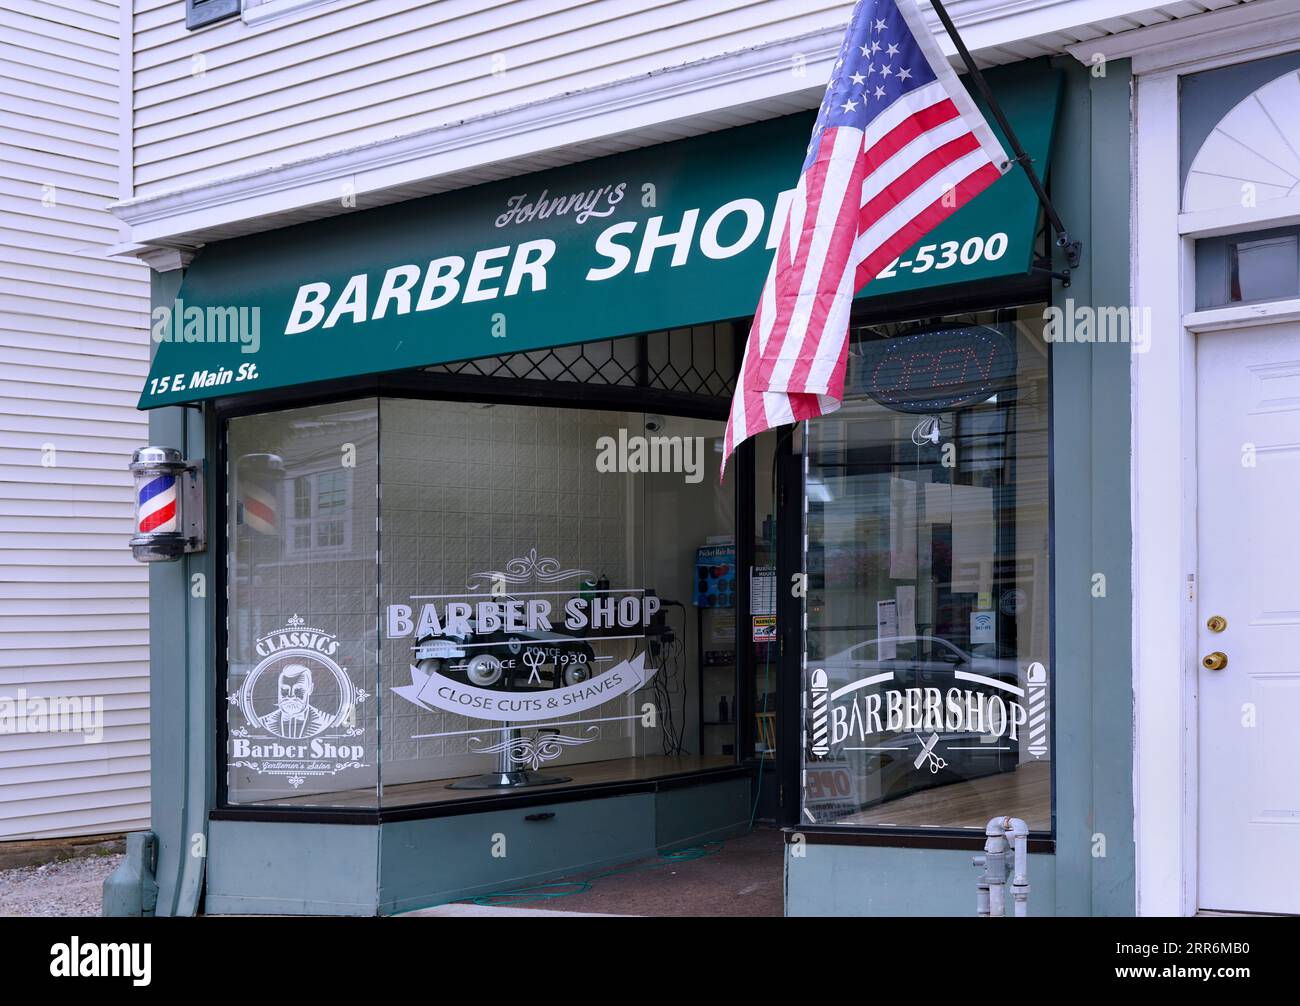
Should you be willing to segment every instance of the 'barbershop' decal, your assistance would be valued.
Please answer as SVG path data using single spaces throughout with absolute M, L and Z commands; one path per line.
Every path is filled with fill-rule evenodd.
M 296 789 L 310 776 L 331 776 L 345 769 L 365 767 L 364 728 L 356 723 L 355 707 L 369 696 L 355 685 L 334 658 L 340 648 L 338 639 L 326 631 L 306 626 L 304 619 L 296 615 L 282 628 L 258 640 L 256 651 L 263 658 L 247 676 L 238 690 L 229 696 L 230 705 L 242 715 L 245 725 L 230 728 L 231 766 L 248 769 L 260 775 L 283 777 Z
M 809 679 L 810 750 L 817 760 L 851 751 L 904 754 L 915 770 L 938 774 L 949 766 L 945 753 L 950 744 L 967 745 L 973 742 L 1009 750 L 1020 743 L 1022 732 L 1030 718 L 1025 703 L 1025 689 L 1005 678 L 958 669 L 951 670 L 951 680 L 938 687 L 901 687 L 892 670 L 881 671 L 833 688 L 824 669 L 813 670 Z

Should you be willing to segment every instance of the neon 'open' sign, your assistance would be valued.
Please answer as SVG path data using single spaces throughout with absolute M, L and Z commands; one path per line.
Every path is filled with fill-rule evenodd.
M 1014 334 L 998 326 L 978 325 L 925 331 L 893 339 L 864 342 L 855 347 L 852 387 L 888 408 L 905 413 L 923 414 L 977 404 L 1013 382 L 1016 370 L 1016 346 Z

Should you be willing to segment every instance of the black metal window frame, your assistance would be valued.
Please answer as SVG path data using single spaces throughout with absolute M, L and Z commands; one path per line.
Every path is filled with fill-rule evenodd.
M 1027 276 L 992 284 L 972 284 L 942 288 L 929 295 L 905 294 L 855 303 L 849 330 L 880 324 L 894 324 L 927 316 L 942 317 L 1052 302 L 1051 276 L 1045 269 L 1037 268 Z M 780 822 L 787 844 L 795 843 L 968 850 L 982 843 L 982 836 L 967 829 L 882 827 L 858 825 L 815 825 L 799 820 L 802 737 L 792 747 L 787 747 L 778 767 L 784 792 L 793 796 L 783 800 Z M 1055 473 L 1054 411 L 1048 407 L 1048 545 L 1052 580 L 1049 591 L 1049 663 L 1053 687 L 1049 688 L 1049 719 L 1052 753 L 1050 793 L 1051 832 L 1032 832 L 1029 844 L 1031 853 L 1054 853 L 1056 846 L 1057 827 L 1056 690 Z M 801 603 L 784 590 L 778 596 L 778 622 L 783 621 L 780 663 L 783 680 L 799 682 L 798 689 L 786 688 L 778 700 L 789 733 L 798 733 L 802 716 L 800 696 L 803 685 L 804 630 Z M 785 514 L 786 545 L 778 549 L 778 583 L 791 583 L 791 576 L 803 571 L 802 522 L 805 503 L 801 465 L 792 466 L 778 489 Z M 1053 401 L 1053 374 L 1049 346 L 1048 401 Z M 796 533 L 796 543 L 789 543 L 790 534 Z

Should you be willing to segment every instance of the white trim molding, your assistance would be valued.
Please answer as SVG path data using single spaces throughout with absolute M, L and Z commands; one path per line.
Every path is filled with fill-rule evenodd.
M 1268 56 L 1293 50 L 1300 35 L 1300 12 L 1294 0 L 1249 0 L 1244 3 L 1072 45 L 1066 50 L 1079 61 L 1087 63 L 1098 53 L 1108 59 L 1131 59 L 1133 72 L 1138 75 L 1176 69 L 1184 73 Z
M 1254 230 L 1288 226 L 1300 223 L 1300 196 L 1289 196 L 1284 198 L 1268 200 L 1250 208 L 1235 206 L 1180 214 L 1178 221 L 1178 232 L 1188 237 L 1203 238 Z
M 1132 60 L 1135 93 L 1132 240 L 1133 303 L 1151 308 L 1154 323 L 1149 351 L 1132 356 L 1133 632 L 1135 710 L 1134 775 L 1138 913 L 1144 915 L 1192 915 L 1198 908 L 1197 594 L 1200 588 L 1197 552 L 1196 338 L 1199 333 L 1228 331 L 1300 317 L 1300 300 L 1195 311 L 1195 239 L 1300 222 L 1300 201 L 1288 197 L 1256 206 L 1181 213 L 1179 97 L 1180 76 L 1295 50 L 1300 42 L 1300 12 L 1294 0 L 1252 0 L 1246 3 L 1069 47 L 1072 55 L 1087 63 L 1094 53 Z
M 1300 299 L 1282 300 L 1192 312 L 1186 315 L 1183 320 L 1184 327 L 1190 332 L 1198 334 L 1235 330 L 1300 321 Z
M 1194 418 L 1185 412 L 1194 402 L 1194 347 L 1182 323 L 1182 253 L 1178 231 L 1178 82 L 1174 73 L 1139 78 L 1136 83 L 1132 269 L 1133 303 L 1152 307 L 1153 328 L 1148 351 L 1132 355 L 1132 417 L 1133 633 L 1135 716 L 1134 774 L 1137 895 L 1139 915 L 1188 915 L 1195 909 L 1195 821 L 1186 817 L 1195 781 L 1195 719 L 1188 716 L 1189 690 L 1196 680 L 1187 670 L 1190 574 L 1185 545 L 1194 539 L 1194 523 L 1188 523 L 1188 505 L 1194 497 Z

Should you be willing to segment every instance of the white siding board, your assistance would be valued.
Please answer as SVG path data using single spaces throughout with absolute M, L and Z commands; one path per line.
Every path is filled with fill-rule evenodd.
M 20 9 L 55 24 L 66 25 L 82 25 L 87 30 L 97 31 L 109 37 L 117 37 L 117 3 L 100 0 L 4 0 L 0 7 L 7 10 Z
M 71 254 L 34 246 L 28 235 L 25 241 L 7 244 L 0 238 L 0 261 L 7 270 L 23 266 L 37 266 L 43 268 L 84 270 L 89 279 L 97 282 L 134 283 L 142 292 L 142 296 L 148 296 L 147 276 L 143 277 L 145 282 L 141 283 L 141 267 L 139 263 L 120 259 L 108 259 L 99 254 L 90 255 L 72 248 Z M 92 266 L 98 270 L 92 274 Z
M 96 226 L 102 226 L 102 218 L 110 200 L 104 196 L 74 188 L 55 186 L 54 193 L 57 205 L 61 209 L 60 216 L 65 216 L 70 220 L 83 222 Z M 43 186 L 52 183 L 46 182 L 40 185 L 27 181 L 4 177 L 0 181 L 0 197 L 19 201 L 8 204 L 16 208 L 32 209 L 40 205 L 40 201 L 45 193 Z
M 78 331 L 84 330 L 85 326 L 73 319 L 50 318 L 42 314 L 15 313 L 8 318 L 12 328 L 17 331 L 38 334 L 50 334 L 54 335 L 73 334 Z M 131 328 L 104 324 L 99 327 L 97 334 L 107 338 L 119 338 L 128 342 L 139 336 L 139 330 Z
M 68 779 L 91 779 L 105 776 L 110 766 L 121 772 L 134 772 L 147 771 L 149 767 L 147 748 L 143 754 L 109 759 L 99 757 L 80 760 L 67 760 L 62 762 L 64 777 Z M 5 770 L 5 778 L 17 784 L 39 779 L 44 766 L 26 766 L 14 765 Z
M 0 390 L 0 694 L 96 696 L 103 701 L 105 730 L 101 742 L 86 745 L 80 734 L 38 733 L 0 736 L 0 840 L 139 829 L 148 825 L 148 570 L 132 562 L 126 544 L 134 523 L 128 453 L 147 440 L 147 422 L 134 407 L 147 370 L 149 298 L 147 269 L 138 263 L 106 258 L 106 248 L 122 241 L 122 229 L 106 208 L 124 195 L 118 170 L 123 99 L 117 4 L 91 0 L 0 0 L 6 14 L 0 37 L 0 251 Z M 45 443 L 56 447 L 57 466 L 41 465 Z
M 76 481 L 70 480 L 63 482 L 47 479 L 39 486 L 33 487 L 26 483 L 10 481 L 5 488 L 6 498 L 17 505 L 16 500 L 41 501 L 42 505 L 35 509 L 37 513 L 43 512 L 45 502 L 66 501 L 76 500 L 78 485 Z M 120 502 L 124 498 L 130 501 L 131 485 L 124 482 L 116 487 L 125 495 L 121 496 L 116 492 L 104 492 L 95 494 L 99 500 L 115 504 Z M 128 536 L 132 530 L 128 527 Z
M 0 125 L 8 142 L 34 149 L 45 149 L 95 162 L 103 158 L 105 151 L 117 152 L 116 136 L 108 132 L 79 125 L 46 120 L 40 123 L 41 133 L 33 133 L 27 127 L 32 124 L 29 117 L 8 112 L 0 111 Z
M 44 172 L 60 172 L 74 181 L 63 183 L 81 188 L 82 180 L 86 183 L 82 191 L 101 192 L 110 198 L 116 195 L 116 171 L 113 167 L 40 149 L 7 144 L 4 148 L 4 160 L 10 162 L 18 169 L 24 166 L 37 170 L 30 178 L 39 185 L 46 184 L 48 176 Z
M 90 274 L 65 267 L 69 264 L 63 257 L 56 257 L 52 260 L 60 264 L 43 266 L 30 262 L 5 261 L 3 251 L 0 251 L 0 277 L 31 283 L 43 282 L 53 287 L 80 289 L 94 296 L 109 296 L 122 303 L 139 303 L 147 311 L 150 304 L 146 289 L 128 274 L 124 276 L 112 274 Z M 114 263 L 106 265 L 123 265 L 127 270 L 138 268 L 134 263 Z
M 94 50 L 87 47 L 61 41 L 42 39 L 42 43 L 49 46 L 51 51 L 11 42 L 0 42 L 0 58 L 8 59 L 24 67 L 60 78 L 64 86 L 73 82 L 83 82 L 87 85 L 94 85 L 100 93 L 112 90 L 116 84 L 116 73 L 105 67 L 98 66 L 88 60 Z M 50 69 L 52 58 L 62 57 L 58 71 Z
M 139 365 L 137 361 L 110 356 L 95 356 L 70 353 L 54 355 L 39 350 L 19 348 L 0 345 L 0 362 L 44 368 L 49 370 L 73 373 L 90 372 L 127 375 L 134 383 L 139 381 Z M 89 433 L 79 435 L 78 445 L 87 448 L 91 445 L 101 445 L 119 452 L 128 438 L 111 440 Z M 141 311 L 147 311 L 146 303 L 140 306 Z M 4 291 L 4 283 L 0 281 L 0 292 Z M 3 420 L 0 420 L 0 430 L 4 429 Z
M 87 107 L 72 106 L 54 101 L 47 101 L 37 97 L 24 97 L 24 116 L 29 122 L 35 117 L 45 129 L 54 126 L 80 126 L 116 141 L 118 135 L 114 116 L 119 104 L 107 98 L 98 103 L 91 101 L 83 102 Z M 12 114 L 17 117 L 12 111 L 13 105 L 5 109 L 6 115 Z
M 69 101 L 75 99 L 78 111 L 101 114 L 110 119 L 116 116 L 119 105 L 116 94 L 99 89 L 92 93 L 82 93 L 43 86 L 23 78 L 18 78 L 4 72 L 4 66 L 0 63 L 0 92 L 7 94 L 15 100 L 30 101 L 45 106 L 60 100 Z M 75 115 L 75 111 L 68 111 L 68 115 Z
M 0 599 L 8 600 L 19 599 L 46 600 L 62 598 L 73 594 L 64 584 L 43 582 L 7 583 L 0 582 Z M 138 581 L 119 581 L 97 580 L 74 592 L 76 597 L 105 598 L 148 597 L 147 589 L 142 592 Z M 107 664 L 102 663 L 88 666 L 100 667 Z
M 192 39 L 177 39 L 159 71 L 171 64 L 170 81 L 142 68 L 136 72 L 136 195 L 390 137 L 511 106 L 842 22 L 850 6 L 844 3 L 744 3 L 734 0 L 631 4 L 606 0 L 549 10 L 553 5 L 515 1 L 439 22 L 443 9 L 459 13 L 472 4 L 416 8 L 374 0 L 358 7 L 337 8 L 286 27 L 303 39 L 292 52 L 271 39 L 282 30 L 275 22 L 254 33 L 232 23 L 225 44 L 210 44 L 205 85 L 198 90 L 189 73 Z M 492 52 L 506 52 L 509 69 L 500 79 L 490 76 Z M 374 36 L 375 58 L 359 52 L 366 31 Z M 331 16 L 362 23 L 326 32 Z M 410 20 L 423 25 L 396 33 L 390 21 L 403 26 Z M 200 128 L 201 148 L 186 137 Z M 229 52 L 258 53 L 236 61 Z

